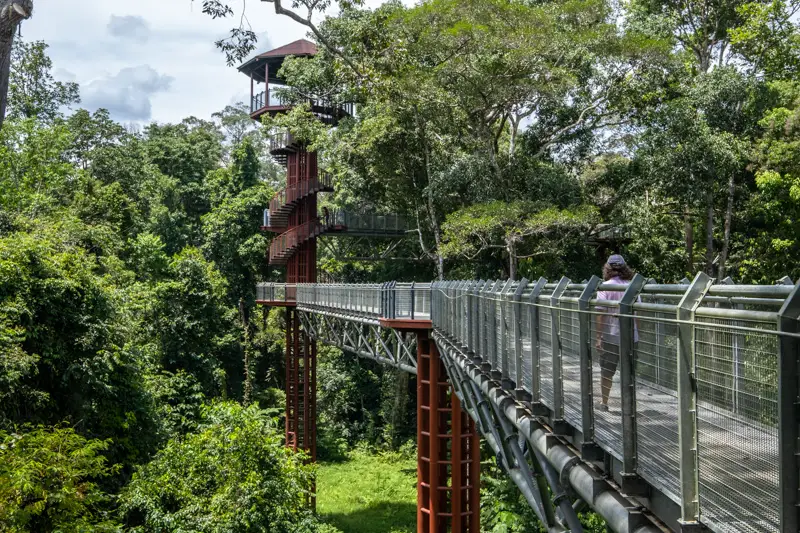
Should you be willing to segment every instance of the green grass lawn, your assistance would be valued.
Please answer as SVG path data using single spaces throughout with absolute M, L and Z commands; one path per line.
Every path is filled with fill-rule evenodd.
M 319 463 L 317 474 L 317 511 L 325 520 L 345 533 L 414 533 L 416 529 L 416 460 L 396 454 L 373 455 L 362 451 L 352 451 L 346 461 L 333 463 Z

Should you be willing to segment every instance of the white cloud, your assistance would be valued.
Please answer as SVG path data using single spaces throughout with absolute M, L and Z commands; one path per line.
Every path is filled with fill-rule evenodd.
M 77 78 L 74 73 L 62 68 L 56 68 L 53 74 L 55 79 L 62 82 L 76 82 Z
M 135 67 L 122 69 L 115 75 L 94 80 L 84 85 L 81 89 L 83 106 L 90 110 L 102 108 L 108 109 L 112 116 L 121 121 L 128 121 L 139 122 L 152 120 L 152 108 L 151 97 L 158 93 L 167 91 L 174 80 L 169 76 L 160 74 L 147 64 Z
M 107 28 L 110 35 L 124 40 L 129 40 L 144 44 L 149 38 L 151 34 L 151 29 L 149 24 L 142 16 L 118 16 L 112 14 L 108 23 Z
M 214 41 L 226 35 L 239 21 L 239 17 L 214 20 L 202 13 L 201 2 L 188 0 L 84 0 L 68 2 L 61 0 L 36 0 L 33 16 L 21 29 L 26 40 L 43 40 L 52 46 L 48 51 L 57 70 L 71 73 L 82 86 L 83 107 L 103 103 L 117 120 L 129 120 L 133 115 L 161 122 L 175 122 L 192 115 L 206 119 L 232 101 L 248 100 L 251 82 L 234 68 L 226 65 L 224 55 L 214 48 Z M 247 2 L 247 18 L 260 39 L 259 51 L 306 37 L 306 28 L 275 14 L 272 4 L 265 2 Z M 159 87 L 146 95 L 137 95 L 141 89 L 135 84 L 154 79 L 162 80 L 148 87 Z M 163 84 L 164 76 L 173 79 L 171 84 Z M 374 7 L 380 0 L 369 0 L 367 4 Z

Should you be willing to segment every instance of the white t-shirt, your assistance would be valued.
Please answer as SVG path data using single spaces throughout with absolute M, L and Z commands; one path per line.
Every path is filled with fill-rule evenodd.
M 602 341 L 612 344 L 619 344 L 620 340 L 620 324 L 618 316 L 619 312 L 619 307 L 610 308 L 599 305 L 596 310 L 609 314 L 601 316 L 601 335 Z M 624 295 L 624 291 L 599 291 L 597 294 L 597 299 L 602 300 L 609 300 L 620 301 Z M 622 279 L 618 276 L 608 280 L 604 283 L 612 284 L 627 285 L 631 282 Z M 639 341 L 638 328 L 634 321 L 634 343 Z M 637 298 L 637 301 L 641 302 L 641 298 Z

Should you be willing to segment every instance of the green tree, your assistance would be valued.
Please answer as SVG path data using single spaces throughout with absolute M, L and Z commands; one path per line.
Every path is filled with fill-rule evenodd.
M 247 138 L 251 139 L 259 137 L 260 130 L 257 125 L 250 116 L 250 106 L 242 101 L 235 104 L 226 106 L 223 110 L 213 113 L 212 117 L 219 125 L 222 130 L 225 134 L 227 142 L 232 146 L 238 146 Z
M 492 249 L 501 249 L 507 262 L 507 275 L 509 279 L 516 279 L 519 259 L 536 257 L 541 262 L 557 261 L 565 252 L 565 247 L 575 245 L 575 237 L 585 237 L 596 216 L 596 211 L 591 206 L 580 206 L 564 210 L 523 202 L 506 203 L 500 202 L 471 205 L 449 215 L 443 227 L 446 242 L 441 250 L 446 257 L 464 256 L 471 260 Z
M 793 81 L 770 83 L 777 105 L 767 111 L 760 123 L 764 132 L 757 145 L 757 162 L 755 180 L 757 190 L 748 203 L 746 213 L 748 225 L 742 235 L 737 253 L 740 265 L 737 274 L 746 281 L 770 283 L 786 275 L 796 279 L 800 277 L 797 259 L 800 252 L 800 243 L 797 237 L 800 231 L 800 160 L 799 154 L 800 138 L 800 85 Z
M 0 532 L 17 533 L 40 531 L 62 531 L 66 533 L 79 533 L 85 531 L 109 532 L 120 531 L 111 512 L 112 498 L 98 486 L 97 480 L 111 475 L 115 469 L 109 466 L 103 454 L 109 447 L 108 441 L 87 440 L 68 427 L 40 428 L 24 428 L 20 433 L 0 431 Z
M 234 403 L 219 403 L 207 408 L 200 428 L 181 439 L 171 439 L 151 462 L 141 467 L 120 497 L 121 509 L 131 532 L 141 532 L 157 530 L 226 531 L 237 533 L 264 531 L 283 532 L 311 532 L 317 530 L 317 520 L 305 504 L 313 474 L 312 466 L 305 466 L 303 456 L 285 448 L 281 434 L 268 413 L 253 406 L 246 408 Z
M 7 121 L 0 133 L 0 207 L 11 217 L 23 216 L 33 218 L 52 213 L 54 209 L 68 202 L 71 193 L 68 184 L 77 179 L 78 171 L 64 158 L 71 142 L 71 136 L 69 131 L 63 124 L 45 125 L 34 119 Z
M 197 248 L 186 248 L 170 260 L 168 278 L 154 286 L 152 296 L 154 300 L 146 313 L 149 332 L 157 342 L 160 367 L 171 372 L 183 370 L 192 375 L 202 384 L 204 392 L 212 396 L 226 390 L 225 373 L 235 368 L 231 352 L 233 348 L 232 323 L 235 311 L 225 305 L 226 281 L 212 263 L 208 262 Z
M 201 216 L 210 211 L 210 203 L 204 183 L 207 174 L 219 166 L 222 155 L 222 135 L 213 123 L 191 118 L 176 124 L 151 124 L 145 129 L 143 147 L 148 159 L 165 178 L 160 186 L 162 193 L 160 204 L 152 213 L 156 226 L 151 229 L 162 237 L 171 255 L 188 245 L 197 246 L 201 244 Z
M 14 118 L 28 118 L 37 117 L 43 122 L 50 122 L 62 116 L 62 108 L 80 102 L 78 83 L 56 81 L 52 74 L 52 62 L 46 52 L 48 45 L 42 41 L 29 42 L 17 41 L 14 45 L 12 56 L 12 64 L 8 94 L 8 116 Z
M 83 169 L 87 169 L 98 151 L 116 144 L 122 141 L 126 134 L 125 128 L 111 119 L 108 110 L 100 109 L 92 113 L 84 109 L 80 109 L 67 118 L 67 126 L 74 136 L 69 152 L 73 160 Z

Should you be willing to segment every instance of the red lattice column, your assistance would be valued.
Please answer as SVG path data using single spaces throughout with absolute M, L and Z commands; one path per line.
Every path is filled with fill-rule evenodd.
M 316 371 L 317 349 L 316 343 L 303 331 L 295 309 L 287 308 L 285 363 L 286 367 L 286 416 L 285 429 L 286 445 L 293 449 L 307 452 L 311 461 L 316 461 Z M 316 283 L 316 239 L 313 238 L 301 244 L 288 261 L 286 267 L 286 283 Z M 302 183 L 318 179 L 317 155 L 302 148 L 287 156 L 287 187 L 292 187 Z M 317 217 L 317 201 L 316 194 L 311 194 L 299 201 L 288 217 L 288 229 L 299 226 Z
M 479 490 L 480 458 L 479 441 L 474 423 L 461 408 L 459 400 L 452 392 L 437 347 L 426 330 L 417 334 L 418 373 L 417 378 L 418 496 L 417 533 L 479 533 Z

